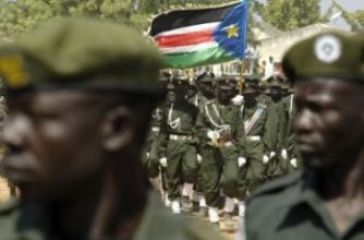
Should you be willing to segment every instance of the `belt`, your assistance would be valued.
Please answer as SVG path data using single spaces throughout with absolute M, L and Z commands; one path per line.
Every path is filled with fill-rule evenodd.
M 219 143 L 217 146 L 216 144 L 212 142 L 208 142 L 208 146 L 209 145 L 216 147 L 230 147 L 234 146 L 234 143 L 232 141 L 228 141 L 228 142 Z
M 192 136 L 184 135 L 179 135 L 171 134 L 170 136 L 169 134 L 169 138 L 170 140 L 179 141 L 192 141 L 196 139 Z
M 160 132 L 160 128 L 158 127 L 152 127 L 151 130 L 153 132 L 159 133 Z
M 253 135 L 255 136 L 247 136 L 247 140 L 253 142 L 260 142 L 261 140 L 261 136 L 257 135 Z

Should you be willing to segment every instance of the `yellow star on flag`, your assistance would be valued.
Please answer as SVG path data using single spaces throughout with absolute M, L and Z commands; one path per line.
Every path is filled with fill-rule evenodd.
M 227 34 L 229 39 L 231 38 L 238 37 L 239 35 L 238 31 L 238 27 L 234 24 L 230 25 L 227 29 Z

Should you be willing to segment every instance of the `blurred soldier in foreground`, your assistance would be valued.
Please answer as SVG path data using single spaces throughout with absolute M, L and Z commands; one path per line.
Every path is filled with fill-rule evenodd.
M 161 61 L 158 54 L 135 32 L 122 26 L 80 19 L 59 19 L 16 42 L 0 49 L 0 76 L 4 79 L 9 103 L 9 117 L 4 132 L 4 141 L 8 148 L 7 156 L 1 164 L 2 173 L 19 187 L 21 194 L 19 201 L 12 202 L 0 210 L 0 231 L 2 240 L 19 239 L 94 239 L 98 240 L 113 239 L 219 239 L 218 235 L 193 220 L 187 221 L 181 217 L 172 215 L 160 203 L 159 197 L 149 194 L 142 167 L 141 152 L 152 111 L 162 97 L 157 81 Z
M 363 56 L 364 42 L 338 33 L 326 33 L 318 35 L 299 43 L 289 50 L 284 58 L 283 67 L 286 74 L 295 85 L 297 113 L 294 126 L 297 137 L 298 148 L 302 156 L 304 164 L 303 171 L 283 179 L 278 180 L 264 186 L 254 194 L 248 203 L 246 219 L 247 240 L 275 240 L 288 239 L 297 240 L 318 239 L 322 240 L 345 239 L 349 240 L 364 239 L 363 217 L 364 213 L 364 140 L 364 87 Z

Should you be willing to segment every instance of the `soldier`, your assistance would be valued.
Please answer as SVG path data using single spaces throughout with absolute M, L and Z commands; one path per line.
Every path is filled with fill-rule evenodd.
M 262 99 L 259 94 L 259 83 L 257 77 L 251 77 L 246 80 L 244 95 L 244 104 L 241 110 L 241 123 L 244 127 L 246 136 L 246 154 L 247 164 L 242 168 L 240 168 L 239 179 L 239 201 L 240 199 L 239 208 L 239 215 L 244 217 L 245 211 L 245 205 L 244 203 L 245 197 L 265 180 L 265 166 L 263 162 L 263 158 L 266 147 L 263 140 L 265 135 L 270 131 L 267 128 L 268 106 L 265 101 L 265 99 Z
M 9 117 L 4 130 L 3 138 L 8 150 L 6 157 L 1 163 L 2 173 L 19 187 L 21 194 L 19 200 L 14 200 L 0 209 L 0 231 L 2 240 L 19 239 L 96 239 L 215 239 L 220 237 L 216 233 L 191 219 L 187 221 L 179 216 L 174 216 L 161 204 L 158 196 L 148 192 L 141 160 L 142 148 L 148 128 L 151 112 L 163 95 L 157 83 L 159 69 L 161 62 L 158 52 L 145 43 L 144 39 L 134 31 L 123 26 L 91 20 L 79 19 L 58 19 L 27 35 L 11 44 L 0 48 L 0 76 L 5 81 L 9 107 Z
M 283 141 L 283 132 L 282 128 L 286 128 L 287 124 L 287 119 L 285 113 L 285 107 L 282 100 L 283 98 L 283 93 L 280 81 L 276 79 L 271 82 L 268 91 L 268 95 L 271 99 L 268 109 L 267 125 L 266 127 L 268 130 L 263 139 L 266 145 L 266 152 L 263 158 L 263 162 L 267 165 L 266 172 L 266 178 L 271 179 L 276 178 L 283 175 L 287 172 L 287 167 L 288 167 L 286 158 L 281 158 L 279 154 L 281 152 Z
M 207 72 L 203 72 L 196 77 L 196 86 L 198 90 L 197 94 L 195 96 L 194 101 L 194 105 L 198 107 L 199 111 L 203 111 L 205 105 L 209 102 L 214 100 L 216 96 L 216 90 L 215 77 L 213 73 Z M 197 195 L 199 208 L 199 214 L 204 218 L 207 214 L 207 205 L 205 197 L 203 193 L 204 193 L 203 187 L 204 183 L 203 176 L 204 175 L 203 170 L 201 163 L 204 159 L 206 159 L 210 156 L 203 156 L 206 152 L 205 145 L 198 142 L 197 147 L 198 154 L 197 158 L 199 165 L 199 171 L 196 186 Z
M 300 160 L 297 150 L 295 142 L 295 137 L 293 129 L 293 123 L 294 117 L 296 113 L 296 108 L 294 104 L 294 94 L 291 88 L 286 84 L 287 92 L 286 96 L 282 99 L 282 103 L 284 111 L 285 121 L 282 121 L 282 127 L 278 130 L 280 131 L 279 135 L 281 136 L 281 151 L 280 156 L 285 163 L 286 161 L 288 165 L 287 168 L 288 171 L 294 171 L 302 167 L 302 163 Z
M 225 217 L 225 222 L 229 230 L 235 226 L 232 220 L 232 213 L 234 209 L 234 199 L 237 195 L 238 166 L 243 165 L 246 161 L 244 157 L 245 153 L 244 145 L 245 137 L 244 130 L 239 122 L 240 113 L 238 107 L 231 104 L 232 92 L 231 86 L 223 80 L 218 83 L 217 99 L 206 103 L 198 118 L 197 125 L 200 143 L 203 147 L 203 159 L 202 163 L 204 184 L 203 188 L 207 204 L 209 208 L 208 213 L 210 221 L 218 226 L 219 220 L 218 210 L 220 197 L 220 186 L 225 197 L 225 205 L 224 209 Z
M 295 45 L 286 54 L 283 60 L 283 69 L 288 77 L 295 85 L 295 100 L 297 111 L 294 127 L 297 137 L 298 148 L 302 156 L 304 164 L 303 170 L 288 177 L 275 181 L 264 186 L 254 194 L 248 202 L 246 220 L 247 239 L 261 240 L 292 239 L 298 240 L 317 239 L 323 240 L 340 239 L 364 239 L 363 223 L 364 201 L 363 187 L 364 120 L 364 102 L 363 41 L 337 32 L 328 32 L 314 36 Z
M 147 174 L 152 185 L 157 191 L 163 192 L 163 188 L 161 180 L 161 176 L 159 164 L 159 159 L 160 159 L 159 155 L 160 135 L 160 130 L 162 119 L 162 111 L 164 103 L 162 103 L 153 111 L 151 121 L 150 127 L 145 146 L 145 154 L 143 159 L 146 170 L 146 174 Z M 165 91 L 169 82 L 171 75 L 167 72 L 160 72 L 160 86 L 163 91 Z
M 188 212 L 192 210 L 192 205 L 191 200 L 193 191 L 193 187 L 196 181 L 198 168 L 197 159 L 195 128 L 198 112 L 198 108 L 196 107 L 187 100 L 187 94 L 189 86 L 188 79 L 181 75 L 173 77 L 172 101 L 165 109 L 162 122 L 161 153 L 162 158 L 160 160 L 161 165 L 166 168 L 168 187 L 168 197 L 171 202 L 172 211 L 177 214 L 181 212 L 181 202 L 183 210 Z M 182 187 L 182 198 L 181 200 L 180 187 Z

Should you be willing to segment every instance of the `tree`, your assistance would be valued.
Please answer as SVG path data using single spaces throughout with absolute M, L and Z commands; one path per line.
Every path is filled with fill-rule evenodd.
M 106 19 L 115 22 L 119 22 L 126 23 L 135 27 L 141 31 L 146 30 L 150 19 L 161 10 L 177 8 L 194 7 L 210 5 L 216 5 L 230 2 L 230 0 L 139 0 L 0 0 L 0 40 L 6 38 L 12 38 L 17 35 L 31 30 L 39 24 L 47 21 L 53 18 L 61 16 L 86 16 L 95 18 Z
M 318 0 L 269 0 L 266 5 L 261 11 L 261 15 L 264 21 L 265 21 L 281 30 L 291 30 L 297 28 L 303 27 L 308 25 L 320 22 L 323 20 L 320 15 L 320 1 Z

